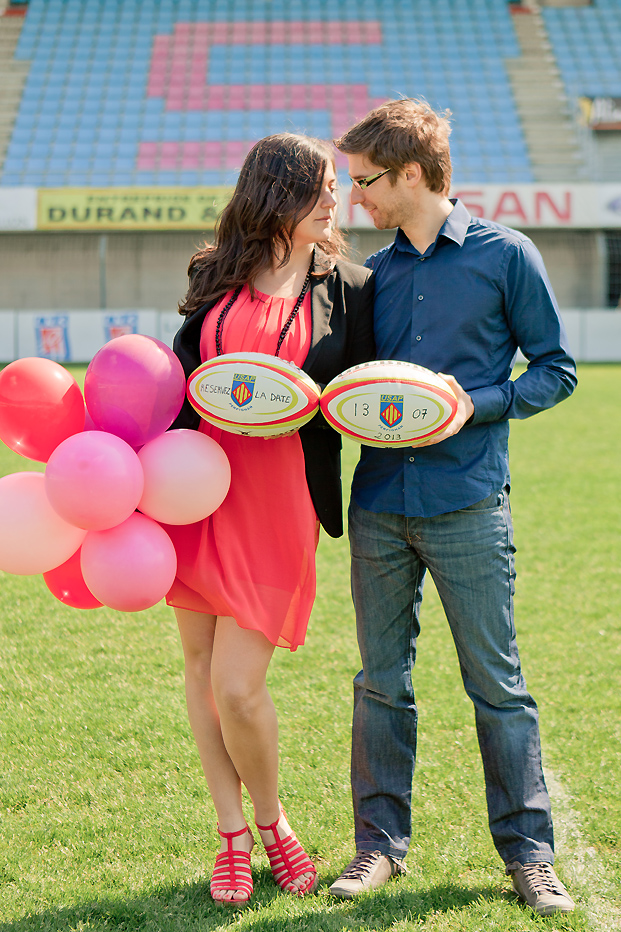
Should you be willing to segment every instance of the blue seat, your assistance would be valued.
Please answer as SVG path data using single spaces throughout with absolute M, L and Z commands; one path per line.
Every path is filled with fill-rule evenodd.
M 135 145 L 140 135 L 140 131 L 138 127 L 131 129 L 123 129 L 119 132 L 118 137 L 119 144 Z
M 2 167 L 5 173 L 18 173 L 23 170 L 25 159 L 22 157 L 11 157 L 7 156 Z
M 13 131 L 10 143 L 7 152 L 11 152 L 13 146 L 21 150 L 28 145 L 30 141 L 31 133 L 29 130 L 18 130 Z
M 18 186 L 22 184 L 23 175 L 18 172 L 10 172 L 6 170 L 0 175 L 0 186 Z
M 97 137 L 98 141 L 103 143 L 110 142 L 114 142 L 117 137 L 116 131 L 113 129 L 102 129 L 97 130 Z
M 98 141 L 93 148 L 93 154 L 96 159 L 111 159 L 116 152 L 116 147 L 114 143 L 110 142 L 104 142 Z
M 65 142 L 57 142 L 50 148 L 50 153 L 53 158 L 61 158 L 65 159 L 69 158 L 74 147 L 70 144 Z
M 114 171 L 111 177 L 111 183 L 113 186 L 126 187 L 132 186 L 133 182 L 133 175 L 129 172 L 124 172 Z

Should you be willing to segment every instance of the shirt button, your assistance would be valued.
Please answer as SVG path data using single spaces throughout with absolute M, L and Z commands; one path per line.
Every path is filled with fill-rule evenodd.
M 418 300 L 421 301 L 423 300 L 423 295 L 418 294 L 420 295 L 418 295 Z
M 421 341 L 422 338 L 421 335 L 417 335 L 416 337 L 416 341 Z
M 415 462 L 415 457 L 410 455 L 409 460 L 411 463 Z
M 425 261 L 425 257 L 419 257 L 419 261 Z

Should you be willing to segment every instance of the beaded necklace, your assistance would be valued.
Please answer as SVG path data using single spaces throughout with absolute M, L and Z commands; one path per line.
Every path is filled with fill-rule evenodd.
M 281 346 L 290 328 L 298 313 L 305 295 L 310 283 L 311 274 L 314 262 L 314 252 L 301 291 L 291 312 L 281 331 L 278 341 L 276 350 L 274 355 L 278 357 Z M 242 290 L 243 286 L 239 286 L 220 313 L 217 321 L 215 338 L 217 355 L 223 355 L 222 342 L 222 335 L 224 322 L 230 310 L 238 298 Z

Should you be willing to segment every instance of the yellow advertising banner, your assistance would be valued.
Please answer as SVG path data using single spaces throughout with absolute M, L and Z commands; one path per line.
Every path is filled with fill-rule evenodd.
M 130 231 L 156 230 L 160 231 L 181 230 L 205 231 L 213 229 L 217 218 L 230 199 L 233 189 L 228 187 L 162 188 L 127 187 L 123 188 L 73 188 L 39 189 L 37 230 Z

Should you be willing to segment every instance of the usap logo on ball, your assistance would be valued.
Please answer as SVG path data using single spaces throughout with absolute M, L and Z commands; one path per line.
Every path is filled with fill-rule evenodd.
M 240 408 L 247 406 L 252 400 L 256 382 L 256 376 L 244 374 L 234 373 L 231 389 L 231 396 L 235 404 Z
M 382 394 L 380 397 L 380 419 L 383 424 L 391 429 L 399 426 L 403 419 L 403 407 L 404 395 L 396 395 Z

